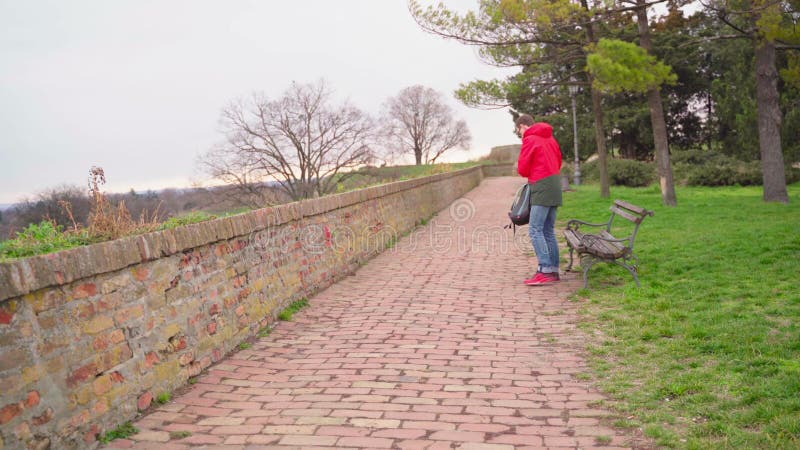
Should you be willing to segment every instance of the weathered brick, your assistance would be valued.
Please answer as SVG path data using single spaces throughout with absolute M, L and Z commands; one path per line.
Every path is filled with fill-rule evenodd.
M 147 352 L 145 355 L 145 367 L 150 368 L 159 362 L 160 360 L 156 352 Z
M 51 408 L 47 408 L 41 415 L 33 417 L 31 421 L 34 426 L 40 426 L 45 424 L 49 422 L 53 419 L 54 415 L 54 410 Z
M 26 408 L 30 408 L 35 406 L 39 404 L 40 400 L 40 396 L 38 391 L 30 391 L 27 396 L 26 403 L 25 401 L 25 406 Z
M 153 397 L 152 392 L 148 391 L 139 396 L 137 402 L 137 406 L 140 411 L 148 408 L 152 401 Z
M 93 382 L 93 387 L 95 395 L 99 396 L 109 391 L 112 387 L 112 380 L 110 375 L 103 375 L 96 378 Z
M 93 341 L 92 346 L 94 350 L 98 351 L 107 349 L 110 344 L 110 340 L 108 335 L 98 335 Z
M 218 426 L 211 429 L 210 433 L 216 435 L 228 435 L 235 434 L 233 435 L 246 434 L 256 434 L 260 433 L 264 426 L 258 425 L 233 425 L 231 426 Z
M 384 419 L 374 419 L 356 418 L 350 419 L 350 423 L 357 427 L 374 428 L 399 428 L 401 422 L 400 420 Z
M 75 287 L 72 291 L 72 297 L 76 299 L 80 299 L 89 297 L 93 296 L 97 294 L 97 287 L 95 283 L 82 283 Z
M 186 337 L 182 335 L 178 335 L 169 339 L 170 345 L 172 351 L 179 351 L 185 349 L 187 346 Z
M 433 440 L 455 441 L 468 442 L 483 442 L 485 434 L 480 432 L 458 431 L 454 431 L 450 430 L 448 431 L 436 431 L 429 437 Z
M 101 371 L 105 371 L 119 364 L 132 358 L 133 356 L 133 352 L 127 344 L 123 344 L 112 348 L 104 353 L 98 356 L 97 360 L 97 364 Z
M 136 441 L 149 442 L 153 442 L 166 443 L 170 441 L 170 436 L 168 432 L 160 431 L 145 430 L 142 430 L 131 438 Z
M 113 382 L 118 383 L 122 383 L 125 381 L 125 377 L 119 372 L 115 371 L 110 373 L 110 377 Z
M 337 446 L 342 447 L 379 448 L 391 448 L 393 443 L 393 439 L 367 437 L 343 437 L 337 442 Z
M 23 421 L 14 427 L 14 433 L 20 441 L 28 441 L 32 437 L 30 427 L 28 423 Z
M 32 306 L 34 312 L 38 314 L 58 307 L 66 302 L 66 297 L 62 289 L 55 288 L 53 289 L 41 290 L 27 295 L 23 297 L 24 301 Z
M 114 315 L 114 320 L 118 326 L 122 325 L 131 320 L 137 319 L 142 317 L 144 313 L 144 309 L 143 305 L 137 305 L 131 307 L 122 309 L 117 311 Z
M 383 438 L 398 439 L 408 440 L 411 439 L 418 439 L 426 435 L 429 431 L 420 429 L 382 429 L 376 431 L 371 434 L 371 437 Z
M 295 446 L 334 446 L 339 438 L 338 436 L 325 436 L 303 435 L 285 435 L 279 442 L 280 445 Z
M 106 413 L 109 409 L 107 401 L 105 398 L 100 398 L 94 405 L 92 408 L 92 414 L 95 416 L 101 416 Z
M 317 425 L 269 425 L 264 427 L 261 433 L 266 434 L 275 434 L 286 435 L 293 434 L 306 435 L 310 435 L 314 434 L 315 430 L 317 429 Z
M 95 362 L 91 362 L 72 371 L 72 373 L 67 377 L 66 382 L 68 387 L 74 387 L 101 372 Z
M 0 350 L 0 372 L 2 372 L 32 363 L 31 362 L 29 353 L 22 348 L 16 347 L 17 348 L 4 349 Z
M 107 316 L 98 316 L 84 323 L 81 328 L 84 333 L 92 335 L 113 327 L 114 326 L 114 322 L 112 318 Z
M 189 364 L 194 361 L 194 353 L 190 351 L 183 354 L 179 357 L 179 363 L 181 366 L 185 366 Z
M 14 311 L 11 311 L 10 305 L 3 305 L 0 309 L 0 324 L 5 325 L 11 324 L 14 316 Z
M 69 422 L 73 427 L 78 427 L 85 424 L 89 421 L 90 415 L 88 410 L 84 409 L 77 412 L 77 413 L 70 417 Z
M 134 267 L 131 271 L 135 279 L 139 281 L 143 281 L 147 280 L 150 275 L 150 270 L 146 267 L 140 266 Z
M 4 424 L 9 422 L 19 415 L 22 411 L 22 406 L 18 403 L 12 403 L 14 404 L 9 404 L 0 409 L 0 425 Z
M 97 310 L 95 304 L 91 302 L 86 301 L 79 305 L 76 309 L 78 319 L 86 319 L 96 316 Z

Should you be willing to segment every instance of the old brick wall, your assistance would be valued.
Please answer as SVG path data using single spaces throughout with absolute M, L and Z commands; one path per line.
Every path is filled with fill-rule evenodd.
M 488 165 L 483 167 L 483 173 L 485 177 L 504 176 L 513 176 L 517 177 L 519 176 L 516 170 L 516 163 L 502 163 L 500 164 Z
M 484 174 L 478 167 L 385 185 L 333 196 L 304 201 L 178 228 L 0 264 L 0 448 L 77 448 L 94 447 L 96 434 L 113 428 L 149 406 L 158 394 L 175 390 L 270 322 L 289 302 L 310 295 L 356 269 L 358 265 L 393 243 L 395 239 L 478 185 Z

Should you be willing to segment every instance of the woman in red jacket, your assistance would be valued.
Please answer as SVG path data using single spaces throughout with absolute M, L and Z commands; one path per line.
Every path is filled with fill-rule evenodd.
M 559 144 L 552 136 L 552 126 L 544 122 L 536 123 L 530 115 L 522 114 L 515 121 L 517 131 L 522 138 L 522 145 L 517 165 L 518 173 L 527 178 L 531 188 L 531 211 L 529 225 L 529 235 L 538 260 L 538 268 L 534 276 L 524 281 L 527 286 L 543 285 L 559 282 L 559 253 L 555 233 L 555 225 L 557 209 L 562 203 L 562 194 L 560 178 L 560 171 L 562 163 L 562 156 Z

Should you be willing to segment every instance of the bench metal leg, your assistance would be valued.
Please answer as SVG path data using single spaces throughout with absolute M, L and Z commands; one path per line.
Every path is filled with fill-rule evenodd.
M 588 288 L 588 271 L 599 259 L 591 255 L 581 255 L 581 266 L 583 270 L 583 274 L 584 288 Z
M 571 246 L 569 247 L 570 261 L 568 266 L 566 269 L 567 271 L 571 271 L 573 266 L 573 254 L 574 250 Z
M 581 266 L 583 270 L 584 289 L 588 287 L 588 272 L 593 265 L 598 262 L 606 262 L 616 264 L 626 269 L 632 276 L 638 288 L 641 287 L 638 277 L 638 258 L 634 255 L 630 255 L 621 259 L 612 260 L 608 259 L 598 258 L 593 255 L 587 254 L 583 254 L 581 257 Z
M 630 265 L 623 262 L 619 262 L 618 260 L 615 260 L 614 263 L 626 269 L 632 276 L 637 286 L 637 287 L 641 287 L 638 279 L 637 272 L 638 274 L 638 269 L 636 265 Z

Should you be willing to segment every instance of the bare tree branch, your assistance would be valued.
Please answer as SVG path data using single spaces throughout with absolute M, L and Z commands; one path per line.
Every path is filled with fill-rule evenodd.
M 400 154 L 414 154 L 416 164 L 433 163 L 444 153 L 454 148 L 466 149 L 471 141 L 470 133 L 464 121 L 454 121 L 451 108 L 443 102 L 441 94 L 432 89 L 417 85 L 401 90 L 398 95 L 387 100 L 384 109 L 384 122 L 389 124 L 389 146 Z
M 219 180 L 235 186 L 249 206 L 261 207 L 269 205 L 271 198 L 265 194 L 269 184 L 274 184 L 293 200 L 324 195 L 334 190 L 341 174 L 370 162 L 374 158 L 370 144 L 373 133 L 373 122 L 366 114 L 347 104 L 330 106 L 330 91 L 323 81 L 313 84 L 292 84 L 279 99 L 271 100 L 254 93 L 248 101 L 233 102 L 222 110 L 220 119 L 225 137 L 225 142 L 200 157 L 200 164 L 206 173 Z

